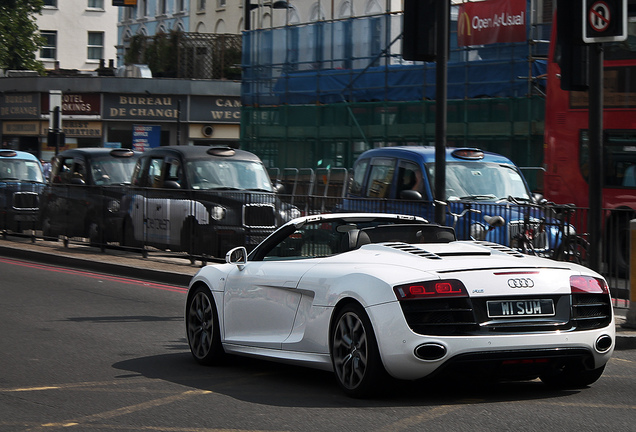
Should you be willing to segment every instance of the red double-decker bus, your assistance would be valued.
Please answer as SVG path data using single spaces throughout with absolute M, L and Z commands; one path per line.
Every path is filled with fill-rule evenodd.
M 629 220 L 636 217 L 636 0 L 629 0 L 628 37 L 625 42 L 604 43 L 604 99 L 603 126 L 604 131 L 603 154 L 603 178 L 604 240 L 606 261 L 623 273 L 628 269 Z M 545 175 L 544 180 L 544 194 L 547 199 L 559 203 L 573 203 L 578 207 L 589 208 L 588 162 L 589 146 L 588 91 L 563 91 L 560 86 L 560 68 L 557 61 L 560 54 L 556 40 L 556 20 L 554 20 L 547 73 L 545 123 L 544 160 Z

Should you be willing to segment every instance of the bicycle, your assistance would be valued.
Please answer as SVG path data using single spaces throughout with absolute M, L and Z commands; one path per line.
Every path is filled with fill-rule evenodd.
M 589 242 L 583 236 L 569 232 L 570 228 L 574 229 L 570 223 L 571 218 L 575 210 L 573 204 L 568 204 L 560 206 L 553 205 L 561 212 L 555 212 L 556 219 L 560 221 L 561 230 L 559 231 L 563 236 L 558 244 L 553 256 L 554 260 L 572 262 L 583 265 L 587 264 L 588 258 Z M 567 226 L 568 233 L 565 232 Z
M 525 209 L 522 227 L 511 239 L 510 245 L 522 253 L 550 258 L 559 261 L 571 262 L 583 265 L 587 263 L 589 244 L 583 236 L 576 234 L 574 227 L 569 223 L 575 210 L 572 204 L 558 205 L 545 199 L 536 204 L 521 202 L 513 197 L 508 197 L 509 201 Z M 535 215 L 531 216 L 532 209 L 536 210 Z

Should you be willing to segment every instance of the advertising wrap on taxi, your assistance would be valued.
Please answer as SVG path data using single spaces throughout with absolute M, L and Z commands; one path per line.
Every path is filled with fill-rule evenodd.
M 459 9 L 457 29 L 458 46 L 487 45 L 485 44 L 499 43 L 522 42 L 526 41 L 527 4 L 526 0 L 486 0 L 488 1 L 463 3 Z

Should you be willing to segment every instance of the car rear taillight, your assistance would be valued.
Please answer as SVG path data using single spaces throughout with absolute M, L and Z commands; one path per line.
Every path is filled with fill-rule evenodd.
M 605 294 L 609 293 L 608 286 L 604 279 L 588 276 L 571 276 L 570 279 L 571 293 L 601 293 Z
M 438 280 L 434 281 L 427 281 L 401 285 L 393 287 L 397 297 L 400 301 L 404 300 L 430 298 L 459 297 L 468 297 L 468 293 L 463 283 L 458 280 Z

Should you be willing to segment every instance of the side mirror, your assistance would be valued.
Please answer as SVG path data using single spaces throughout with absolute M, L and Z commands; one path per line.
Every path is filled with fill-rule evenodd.
M 164 188 L 171 189 L 181 189 L 181 185 L 176 181 L 172 180 L 168 180 L 164 182 Z
M 85 181 L 82 179 L 78 177 L 74 177 L 70 179 L 70 184 L 75 185 L 85 185 Z
M 547 201 L 542 194 L 538 193 L 534 193 L 533 196 L 535 203 L 541 204 Z
M 423 198 L 420 192 L 419 191 L 411 190 L 403 190 L 400 194 L 400 199 L 414 201 L 421 201 Z
M 225 257 L 226 263 L 236 265 L 238 266 L 239 270 L 242 270 L 247 262 L 247 251 L 245 247 L 241 246 L 234 248 L 227 252 Z
M 274 185 L 274 192 L 277 194 L 285 194 L 286 192 L 285 187 L 282 183 L 278 182 L 277 181 Z

